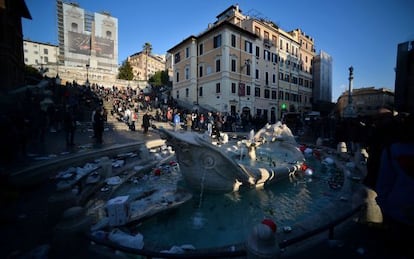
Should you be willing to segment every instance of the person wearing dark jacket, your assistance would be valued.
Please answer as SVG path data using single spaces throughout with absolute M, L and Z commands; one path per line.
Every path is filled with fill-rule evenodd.
M 143 128 L 143 132 L 144 134 L 148 133 L 148 130 L 151 125 L 150 119 L 151 121 L 151 116 L 150 116 L 147 111 L 143 116 L 143 122 L 142 124 Z
M 66 142 L 67 146 L 73 146 L 74 144 L 74 136 L 76 128 L 76 121 L 74 113 L 74 108 L 73 106 L 69 106 L 66 111 L 64 115 L 64 127 L 66 134 Z
M 95 127 L 96 132 L 95 133 L 96 141 L 99 145 L 100 144 L 103 142 L 104 121 L 105 121 L 103 108 L 101 107 L 97 109 L 97 110 L 94 117 Z

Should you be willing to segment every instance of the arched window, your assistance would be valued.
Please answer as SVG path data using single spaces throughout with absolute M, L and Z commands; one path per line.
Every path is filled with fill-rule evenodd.
M 71 30 L 75 32 L 79 31 L 78 30 L 78 24 L 73 22 L 72 24 L 71 22 Z

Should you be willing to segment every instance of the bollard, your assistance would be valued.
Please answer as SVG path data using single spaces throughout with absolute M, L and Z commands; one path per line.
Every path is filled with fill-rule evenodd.
M 246 248 L 247 252 L 247 258 L 250 259 L 278 258 L 280 258 L 280 250 L 279 245 L 277 241 L 276 234 L 277 226 L 273 221 L 269 219 L 265 219 L 259 224 L 254 227 L 252 231 L 247 240 Z
M 112 164 L 111 160 L 107 157 L 103 157 L 100 161 L 100 165 L 102 169 L 102 177 L 105 179 L 112 176 Z
M 88 250 L 89 240 L 85 237 L 85 233 L 89 230 L 92 223 L 91 217 L 85 215 L 85 212 L 83 208 L 78 206 L 70 208 L 65 211 L 61 220 L 56 226 L 54 230 L 51 244 L 52 244 L 51 250 L 52 258 L 84 258 Z

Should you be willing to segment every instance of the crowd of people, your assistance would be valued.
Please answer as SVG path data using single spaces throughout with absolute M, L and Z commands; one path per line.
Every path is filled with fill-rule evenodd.
M 38 86 L 26 86 L 13 93 L 3 93 L 3 98 L 0 116 L 0 136 L 4 151 L 0 157 L 1 162 L 5 164 L 9 164 L 14 162 L 27 156 L 27 150 L 28 144 L 40 144 L 44 142 L 47 132 L 55 132 L 64 131 L 66 144 L 69 146 L 74 145 L 75 132 L 77 131 L 78 122 L 86 120 L 92 110 L 100 105 L 100 100 L 90 88 L 78 84 L 74 81 L 63 86 L 55 84 L 55 80 L 45 80 L 46 84 L 41 84 Z

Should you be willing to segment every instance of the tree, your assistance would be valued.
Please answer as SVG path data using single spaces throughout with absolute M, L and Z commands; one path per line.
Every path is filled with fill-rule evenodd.
M 123 64 L 119 67 L 118 71 L 119 69 L 118 77 L 117 77 L 118 79 L 131 80 L 133 79 L 133 70 L 131 64 L 127 60 L 122 63 Z
M 154 75 L 150 77 L 148 81 L 151 85 L 156 86 L 168 86 L 172 83 L 169 80 L 168 72 L 166 71 L 156 71 Z

